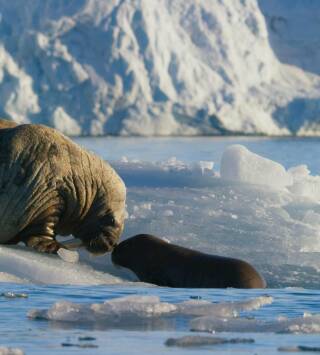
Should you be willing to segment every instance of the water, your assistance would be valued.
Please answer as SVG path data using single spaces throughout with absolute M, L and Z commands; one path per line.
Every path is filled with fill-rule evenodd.
M 219 162 L 223 152 L 227 146 L 234 144 L 241 144 L 258 154 L 279 162 L 287 168 L 301 164 L 307 164 L 312 174 L 320 174 L 320 138 L 277 138 L 255 137 L 198 137 L 190 138 L 186 137 L 172 138 L 155 138 L 127 137 L 129 138 L 101 137 L 94 138 L 88 137 L 75 138 L 76 142 L 90 150 L 95 152 L 107 160 L 118 160 L 122 157 L 125 156 L 131 159 L 140 159 L 144 161 L 160 161 L 165 160 L 173 156 L 180 160 L 186 161 L 213 160 L 219 169 Z
M 101 303 L 107 299 L 133 294 L 144 295 L 158 295 L 163 302 L 177 303 L 194 297 L 213 302 L 240 301 L 266 294 L 274 298 L 274 302 L 255 311 L 245 312 L 241 315 L 265 321 L 275 321 L 279 316 L 291 318 L 300 317 L 305 313 L 319 313 L 320 282 L 318 273 L 312 268 L 319 264 L 319 253 L 300 253 L 301 245 L 306 249 L 316 243 L 318 236 L 313 236 L 318 227 L 314 224 L 314 230 L 307 224 L 294 219 L 306 202 L 287 201 L 287 195 L 276 192 L 258 191 L 258 198 L 248 187 L 234 186 L 232 194 L 240 194 L 251 202 L 259 199 L 253 209 L 261 207 L 259 200 L 268 204 L 266 221 L 256 222 L 253 217 L 245 221 L 251 212 L 247 211 L 241 219 L 241 224 L 228 216 L 220 215 L 210 227 L 217 231 L 214 245 L 206 238 L 201 239 L 198 235 L 184 235 L 188 228 L 194 232 L 200 228 L 191 223 L 178 228 L 174 221 L 160 215 L 169 208 L 162 200 L 178 196 L 179 206 L 171 207 L 176 216 L 183 216 L 183 206 L 197 204 L 203 211 L 209 203 L 196 199 L 213 188 L 219 205 L 223 197 L 227 200 L 230 187 L 216 187 L 201 189 L 191 188 L 182 204 L 180 189 L 129 187 L 128 210 L 136 218 L 128 220 L 126 232 L 128 236 L 138 231 L 156 231 L 170 234 L 173 241 L 209 252 L 238 252 L 257 265 L 257 259 L 270 262 L 266 272 L 270 272 L 270 265 L 276 267 L 270 280 L 275 288 L 264 290 L 236 290 L 178 289 L 138 286 L 134 284 L 106 285 L 95 286 L 0 283 L 0 293 L 9 291 L 28 294 L 28 298 L 10 298 L 0 297 L 1 316 L 0 323 L 0 345 L 21 348 L 28 354 L 66 354 L 78 352 L 87 354 L 178 353 L 196 354 L 203 352 L 250 354 L 275 354 L 279 347 L 308 346 L 313 347 L 320 346 L 319 333 L 312 334 L 238 333 L 232 332 L 215 334 L 228 339 L 238 337 L 255 339 L 253 344 L 236 344 L 214 345 L 185 349 L 176 347 L 170 348 L 164 345 L 167 338 L 193 334 L 189 330 L 189 319 L 182 317 L 142 323 L 131 326 L 108 327 L 97 324 L 74 324 L 28 319 L 27 314 L 31 309 L 50 308 L 54 302 L 65 300 L 80 304 Z M 165 138 L 161 139 L 147 138 L 78 138 L 76 141 L 107 159 L 116 162 L 123 156 L 150 162 L 165 160 L 173 156 L 188 162 L 211 159 L 219 168 L 220 156 L 227 145 L 241 143 L 254 152 L 279 162 L 287 168 L 306 163 L 314 176 L 319 174 L 320 145 L 317 139 L 295 139 L 237 138 Z M 241 241 L 235 246 L 233 237 L 240 229 L 251 236 L 257 232 L 259 226 L 260 238 L 252 239 L 247 256 L 241 248 Z M 270 232 L 277 230 L 283 239 L 288 233 L 296 237 L 295 232 L 302 237 L 294 243 L 278 244 L 280 240 L 267 239 Z M 287 215 L 282 219 L 283 212 L 277 204 L 277 199 L 286 200 L 281 207 L 290 214 L 290 222 Z M 228 205 L 230 212 L 240 214 L 234 205 Z M 302 266 L 302 259 L 307 267 L 297 273 L 298 265 Z M 151 211 L 145 206 L 146 200 L 153 203 Z M 311 211 L 315 211 L 319 203 L 313 202 Z M 82 337 L 91 337 L 93 340 L 78 340 Z M 311 284 L 312 289 L 307 288 L 309 279 L 313 280 Z M 285 270 L 289 260 L 290 272 Z M 284 255 L 287 260 L 280 265 Z M 230 240 L 226 236 L 226 232 L 231 235 Z M 288 255 L 283 254 L 287 247 Z M 292 213 L 293 203 L 296 207 Z M 45 269 L 42 276 L 47 274 Z M 222 221 L 220 225 L 215 222 Z
M 111 298 L 132 294 L 145 295 L 159 295 L 162 301 L 175 303 L 190 299 L 190 297 L 197 297 L 214 302 L 220 302 L 241 300 L 266 293 L 274 297 L 274 303 L 256 311 L 247 312 L 252 316 L 265 320 L 271 320 L 280 315 L 290 317 L 300 316 L 305 312 L 312 312 L 319 311 L 319 301 L 320 292 L 315 290 L 288 289 L 259 291 L 251 290 L 208 290 L 155 288 L 112 286 L 92 286 L 88 287 L 76 286 L 47 286 L 2 284 L 0 288 L 1 292 L 9 290 L 16 292 L 25 292 L 30 296 L 26 299 L 7 299 L 1 298 L 0 304 L 2 316 L 0 322 L 0 333 L 2 345 L 22 348 L 28 354 L 41 354 L 72 353 L 78 351 L 87 354 L 116 354 L 147 353 L 151 351 L 158 354 L 168 352 L 185 353 L 185 349 L 175 348 L 167 348 L 164 343 L 168 337 L 179 337 L 190 334 L 187 320 L 181 320 L 152 323 L 129 330 L 122 327 L 108 330 L 98 326 L 82 325 L 70 325 L 63 323 L 30 320 L 25 316 L 31 308 L 48 308 L 55 302 L 62 299 L 83 304 L 94 302 L 98 303 Z M 258 353 L 262 354 L 277 353 L 278 346 L 294 346 L 298 345 L 319 346 L 319 335 L 315 334 L 302 335 L 259 333 L 244 333 L 239 334 L 230 332 L 217 335 L 228 338 L 242 337 L 255 339 L 255 344 L 242 344 L 211 346 L 202 347 L 200 352 L 206 352 L 214 350 L 218 353 L 234 352 L 238 354 Z M 94 349 L 62 346 L 63 343 L 74 344 L 92 344 L 99 347 Z M 92 337 L 96 339 L 88 341 L 79 341 L 79 337 Z M 188 349 L 188 353 L 198 353 L 200 349 Z

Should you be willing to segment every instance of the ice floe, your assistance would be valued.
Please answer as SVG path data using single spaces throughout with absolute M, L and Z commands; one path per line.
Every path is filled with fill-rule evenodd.
M 158 296 L 131 295 L 108 300 L 103 303 L 80 304 L 64 301 L 56 302 L 50 309 L 33 309 L 28 312 L 28 318 L 36 320 L 46 320 L 60 322 L 66 322 L 75 326 L 79 324 L 98 324 L 108 327 L 125 327 L 129 324 L 137 327 L 141 320 L 167 319 L 169 318 L 178 319 L 182 317 L 190 319 L 190 330 L 202 332 L 262 332 L 285 333 L 320 333 L 320 314 L 305 314 L 301 317 L 289 318 L 280 317 L 276 319 L 267 321 L 252 317 L 248 318 L 240 313 L 256 310 L 272 302 L 272 298 L 267 295 L 235 302 L 212 303 L 201 300 L 194 300 L 175 304 L 167 302 L 162 302 Z
M 257 309 L 272 302 L 272 298 L 268 296 L 263 296 L 240 302 L 219 303 L 215 304 L 208 301 L 199 300 L 195 300 L 174 304 L 166 302 L 162 302 L 158 296 L 131 295 L 108 300 L 102 303 L 87 304 L 83 305 L 65 301 L 56 302 L 52 307 L 46 310 L 32 310 L 28 313 L 28 317 L 34 319 L 43 319 L 67 322 L 82 322 L 86 323 L 99 322 L 105 322 L 109 323 L 120 322 L 125 322 L 131 318 L 135 319 L 142 318 L 154 318 L 168 316 L 176 316 L 180 315 L 189 316 L 199 316 L 205 314 L 209 314 L 222 317 L 233 317 L 237 315 L 242 311 L 247 311 Z
M 219 318 L 212 316 L 201 317 L 191 320 L 190 325 L 192 331 L 200 331 L 212 333 L 215 332 L 261 332 L 286 333 L 303 333 L 307 334 L 312 333 L 320 333 L 320 314 L 314 315 L 306 315 L 292 319 L 282 317 L 278 319 L 270 321 L 260 320 L 248 318 Z
M 0 346 L 0 355 L 24 355 L 24 351 L 18 348 L 16 348 L 4 347 Z
M 232 338 L 230 339 L 226 338 L 203 336 L 186 336 L 179 338 L 168 338 L 165 343 L 166 346 L 191 347 L 205 346 L 210 345 L 233 344 L 247 344 L 254 343 L 254 339 L 248 338 Z

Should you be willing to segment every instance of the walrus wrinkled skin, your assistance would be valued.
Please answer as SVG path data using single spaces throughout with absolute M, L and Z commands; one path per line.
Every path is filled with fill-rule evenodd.
M 128 239 L 118 244 L 112 253 L 112 262 L 117 265 L 127 268 L 133 271 L 141 281 L 163 286 L 179 288 L 225 288 L 229 287 L 238 288 L 266 288 L 266 282 L 258 272 L 248 263 L 241 260 L 213 255 L 206 254 L 168 243 L 161 239 L 151 235 L 141 234 Z
M 126 190 L 123 181 L 109 165 L 97 156 L 83 149 L 55 129 L 40 125 L 17 125 L 9 121 L 0 120 L 0 244 L 14 244 L 21 241 L 39 251 L 53 253 L 63 246 L 54 238 L 58 234 L 63 236 L 71 234 L 80 239 L 87 250 L 93 253 L 100 254 L 111 251 L 118 240 L 123 229 Z

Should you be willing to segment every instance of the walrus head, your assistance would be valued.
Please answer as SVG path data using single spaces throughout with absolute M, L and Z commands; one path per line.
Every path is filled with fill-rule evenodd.
M 124 227 L 125 207 L 126 189 L 124 183 L 114 170 L 110 167 L 111 170 L 108 171 L 108 176 L 99 186 L 95 188 L 94 196 L 90 207 L 82 217 L 72 234 L 77 238 L 81 240 L 84 247 L 90 252 L 97 255 L 112 251 L 119 239 Z

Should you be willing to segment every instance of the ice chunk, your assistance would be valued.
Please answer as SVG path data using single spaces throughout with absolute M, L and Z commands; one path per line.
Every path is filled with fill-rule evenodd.
M 195 315 L 212 314 L 210 315 L 233 317 L 235 312 L 240 312 L 240 310 L 250 310 L 255 309 L 264 304 L 270 303 L 272 298 L 267 296 L 240 302 L 234 302 L 217 304 L 213 304 L 207 301 L 198 300 L 194 300 L 177 304 L 173 304 L 165 302 L 161 302 L 158 296 L 149 296 L 132 295 L 123 297 L 111 299 L 101 303 L 88 304 L 82 305 L 65 301 L 56 302 L 49 310 L 32 310 L 28 313 L 28 317 L 35 319 L 43 319 L 70 322 L 89 322 L 87 323 L 97 322 L 109 324 L 124 322 L 129 319 L 144 319 L 168 316 Z
M 253 319 L 239 318 L 218 318 L 214 316 L 208 316 L 196 318 L 190 321 L 191 330 L 197 331 L 212 332 L 263 332 L 286 333 L 320 333 L 320 314 L 307 316 L 290 319 L 283 318 L 271 321 L 265 321 Z
M 271 304 L 273 300 L 273 298 L 269 296 L 263 296 L 243 301 L 233 302 L 226 302 L 213 304 L 213 303 L 203 300 L 193 300 L 187 301 L 177 304 L 177 308 L 178 312 L 185 314 L 192 315 L 209 315 L 217 317 L 234 317 L 238 315 L 241 311 L 249 311 L 258 309 L 264 305 Z
M 225 150 L 222 157 L 220 170 L 221 178 L 227 180 L 243 182 L 261 185 L 266 185 L 275 188 L 282 188 L 291 185 L 293 181 L 292 175 L 288 173 L 282 165 L 276 162 L 258 155 L 249 151 L 247 148 L 241 145 L 232 145 Z
M 169 338 L 165 343 L 166 346 L 190 347 L 210 345 L 231 344 L 254 343 L 254 339 L 248 338 L 233 338 L 229 339 L 225 338 L 204 336 L 183 336 L 185 337 L 177 338 Z
M 129 296 L 108 300 L 101 304 L 82 305 L 64 301 L 55 303 L 49 310 L 31 310 L 28 314 L 28 318 L 39 319 L 43 319 L 70 322 L 102 322 L 111 323 L 124 321 L 130 318 L 147 318 L 158 317 L 172 313 L 177 310 L 175 305 L 163 302 L 156 296 Z
M 296 182 L 304 179 L 310 175 L 310 171 L 307 166 L 308 165 L 303 164 L 302 165 L 296 166 L 288 169 L 288 173 L 291 174 L 292 177 L 294 182 Z
M 318 176 L 307 176 L 304 178 L 302 178 L 295 181 L 292 186 L 289 187 L 289 191 L 293 194 L 299 196 L 307 197 L 314 200 L 319 201 L 320 199 L 320 177 Z
M 2 347 L 1 345 L 0 350 L 0 355 L 24 355 L 24 354 L 23 350 L 19 349 L 20 348 L 16 348 Z

